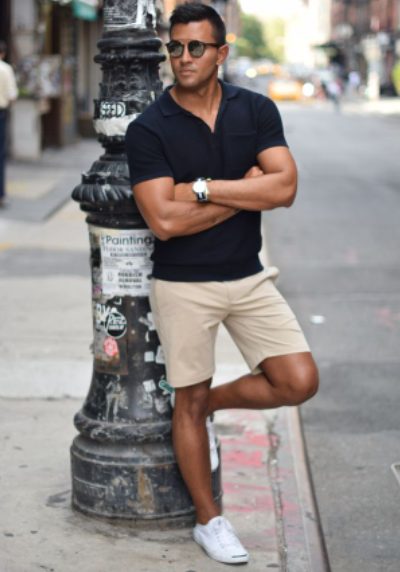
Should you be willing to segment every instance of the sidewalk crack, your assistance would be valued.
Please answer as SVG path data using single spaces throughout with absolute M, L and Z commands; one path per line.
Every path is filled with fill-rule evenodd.
M 287 552 L 288 552 L 283 520 L 283 506 L 281 486 L 281 478 L 278 459 L 278 455 L 281 444 L 281 440 L 280 436 L 275 430 L 279 412 L 277 411 L 268 416 L 266 422 L 270 446 L 268 451 L 267 466 L 268 475 L 271 487 L 275 513 L 278 550 L 281 568 L 281 572 L 288 572 Z

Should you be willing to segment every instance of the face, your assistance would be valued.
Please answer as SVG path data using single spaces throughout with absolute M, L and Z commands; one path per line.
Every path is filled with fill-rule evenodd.
M 171 32 L 171 40 L 181 41 L 185 46 L 182 56 L 177 58 L 170 57 L 171 67 L 176 79 L 177 84 L 182 87 L 189 90 L 194 90 L 206 85 L 216 77 L 218 72 L 218 66 L 222 64 L 226 58 L 228 53 L 228 48 L 226 45 L 219 48 L 211 46 L 207 46 L 203 55 L 198 58 L 191 56 L 187 47 L 188 43 L 193 40 L 198 40 L 207 43 L 216 43 L 211 24 L 206 20 L 199 22 L 191 22 L 188 24 L 178 24 L 174 26 Z

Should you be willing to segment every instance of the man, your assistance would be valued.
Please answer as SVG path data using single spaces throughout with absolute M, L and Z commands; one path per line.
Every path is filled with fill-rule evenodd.
M 141 213 L 156 236 L 153 277 L 150 300 L 155 322 L 165 354 L 168 380 L 175 389 L 175 406 L 173 416 L 173 436 L 174 448 L 181 472 L 192 497 L 198 518 L 193 537 L 213 559 L 230 564 L 247 562 L 250 557 L 213 500 L 206 418 L 217 410 L 228 408 L 262 409 L 301 403 L 316 393 L 318 382 L 317 369 L 295 317 L 262 268 L 259 260 L 261 211 L 292 205 L 296 191 L 296 167 L 283 135 L 281 120 L 273 102 L 264 96 L 218 81 L 218 70 L 228 55 L 224 24 L 216 11 L 206 5 L 192 3 L 178 6 L 170 18 L 170 41 L 167 45 L 176 82 L 128 128 L 126 143 L 134 196 Z M 253 372 L 219 387 L 210 388 L 214 369 L 214 344 L 218 326 L 223 321 Z
M 0 208 L 5 207 L 5 170 L 6 148 L 6 129 L 7 109 L 12 101 L 16 100 L 17 94 L 17 88 L 14 74 L 10 65 L 3 61 L 6 54 L 7 48 L 6 44 L 2 41 L 0 41 Z

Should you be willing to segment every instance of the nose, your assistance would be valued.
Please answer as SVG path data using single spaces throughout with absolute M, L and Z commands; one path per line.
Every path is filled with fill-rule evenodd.
M 192 60 L 192 56 L 190 54 L 189 49 L 187 44 L 185 44 L 184 47 L 184 49 L 181 57 L 181 61 L 184 62 L 188 62 Z

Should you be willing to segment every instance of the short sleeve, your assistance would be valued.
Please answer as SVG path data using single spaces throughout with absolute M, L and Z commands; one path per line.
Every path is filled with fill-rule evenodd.
M 161 177 L 173 177 L 172 171 L 167 161 L 163 151 L 161 142 L 157 135 L 147 128 L 134 120 L 128 127 L 125 139 L 126 150 L 128 161 L 130 176 L 130 181 L 132 186 L 140 182 Z
M 257 129 L 257 140 L 256 151 L 258 153 L 265 149 L 272 147 L 283 146 L 288 146 L 284 134 L 283 126 L 280 114 L 277 107 L 273 101 L 267 98 L 265 98 L 261 104 L 259 109 Z

